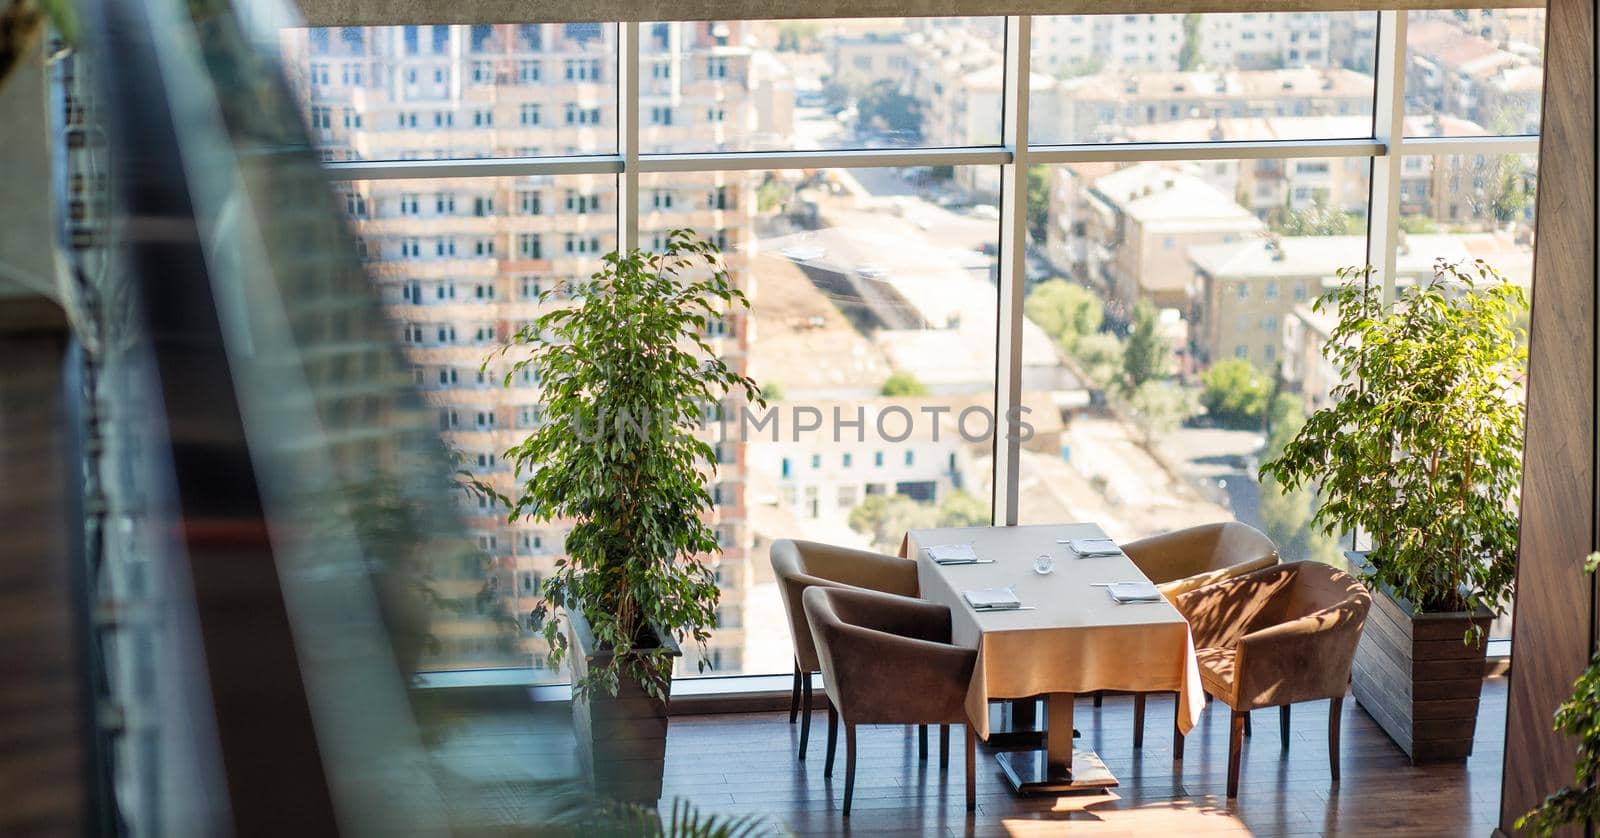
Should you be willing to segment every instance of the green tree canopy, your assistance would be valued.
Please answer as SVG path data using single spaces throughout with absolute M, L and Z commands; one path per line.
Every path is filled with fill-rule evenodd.
M 922 135 L 922 116 L 920 103 L 915 97 L 901 91 L 895 79 L 879 79 L 864 88 L 857 97 L 858 125 L 864 129 L 881 128 L 909 140 L 920 140 Z
M 1123 342 L 1110 332 L 1095 332 L 1078 338 L 1073 349 L 1073 353 L 1090 385 L 1104 390 L 1120 379 L 1123 367 Z
M 880 394 L 887 397 L 918 396 L 926 395 L 928 391 L 927 387 L 911 373 L 903 371 L 895 371 L 886 378 L 880 389 Z
M 1055 278 L 1036 286 L 1026 298 L 1024 304 L 1025 315 L 1068 351 L 1073 351 L 1081 338 L 1098 332 L 1104 317 L 1104 308 L 1098 297 L 1089 289 L 1061 278 Z
M 962 490 L 953 490 L 938 504 L 917 501 L 905 495 L 869 495 L 849 513 L 848 524 L 852 530 L 868 536 L 874 549 L 884 552 L 894 552 L 909 529 L 937 527 L 961 527 L 986 525 L 991 522 L 991 511 L 981 500 Z
M 1126 380 L 1126 388 L 1132 393 L 1146 383 L 1166 375 L 1170 367 L 1172 350 L 1158 332 L 1157 311 L 1149 300 L 1140 300 L 1135 307 L 1129 333 L 1123 347 L 1123 370 Z
M 1265 414 L 1273 383 L 1248 360 L 1233 358 L 1216 363 L 1202 375 L 1203 389 L 1200 399 L 1208 414 L 1226 426 L 1236 428 L 1257 427 Z
M 1049 209 L 1050 181 L 1049 167 L 1043 164 L 1036 164 L 1028 167 L 1027 194 L 1027 218 L 1028 230 L 1034 241 L 1046 241 Z
M 1177 429 L 1183 421 L 1199 412 L 1199 406 L 1192 392 L 1172 382 L 1150 380 L 1138 386 L 1127 398 L 1127 406 L 1136 427 L 1146 442 Z

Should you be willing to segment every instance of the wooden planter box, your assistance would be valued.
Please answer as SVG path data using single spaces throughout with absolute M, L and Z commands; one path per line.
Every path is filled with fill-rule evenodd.
M 668 719 L 668 702 L 649 695 L 637 681 L 623 674 L 616 697 L 598 693 L 581 698 L 573 696 L 572 709 L 580 769 L 589 778 L 597 794 L 619 800 L 654 805 L 661 793 Z M 569 659 L 575 680 L 584 676 L 593 663 L 610 660 L 610 652 L 599 649 L 585 617 L 575 608 L 566 610 L 568 633 L 572 651 Z M 675 658 L 682 653 L 669 633 L 663 633 L 663 644 Z
M 1357 701 L 1414 763 L 1465 760 L 1471 753 L 1485 669 L 1487 630 L 1494 616 L 1490 611 L 1417 614 L 1411 604 L 1381 587 L 1373 591 L 1373 601 L 1352 666 L 1352 690 Z M 1469 646 L 1462 641 L 1467 629 L 1474 624 L 1482 629 L 1481 640 Z M 1363 557 L 1351 556 L 1352 563 L 1364 564 Z

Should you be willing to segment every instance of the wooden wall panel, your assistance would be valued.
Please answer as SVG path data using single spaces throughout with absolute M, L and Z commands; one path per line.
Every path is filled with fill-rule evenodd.
M 72 537 L 74 483 L 63 400 L 63 367 L 67 343 L 66 321 L 58 307 L 41 299 L 11 299 L 0 306 L 0 475 L 0 528 L 6 535 L 0 539 L 0 735 L 0 835 L 79 835 L 90 831 L 87 767 L 87 706 L 79 617 L 75 609 L 73 563 L 77 558 Z
M 1573 742 L 1552 732 L 1552 714 L 1587 661 L 1592 642 L 1594 597 L 1581 560 L 1595 545 L 1596 502 L 1595 483 L 1596 346 L 1594 0 L 1549 0 L 1534 283 L 1520 546 L 1500 830 L 1512 835 L 1515 820 L 1572 777 Z

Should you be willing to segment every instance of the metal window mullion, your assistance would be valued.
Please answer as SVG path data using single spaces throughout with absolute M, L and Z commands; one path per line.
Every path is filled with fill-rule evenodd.
M 1129 143 L 1094 143 L 1034 146 L 1027 151 L 1032 163 L 1052 164 L 1084 162 L 1105 162 L 1128 163 L 1157 161 L 1280 159 L 1377 156 L 1387 151 L 1384 143 L 1372 137 L 1342 139 Z
M 502 158 L 484 158 L 414 161 L 359 161 L 327 162 L 322 165 L 330 178 L 340 180 L 449 179 L 453 178 L 593 174 L 615 174 L 623 171 L 624 162 L 621 156 L 612 154 L 564 157 Z
M 1402 148 L 1404 155 L 1432 156 L 1478 154 L 1488 155 L 1509 154 L 1538 154 L 1539 135 L 1491 135 L 1486 136 L 1428 137 L 1416 137 L 1400 139 L 1396 144 Z
M 1406 11 L 1380 11 L 1375 71 L 1374 139 L 1384 144 L 1386 152 L 1373 159 L 1369 205 L 1367 262 L 1378 271 L 1382 285 L 1382 300 L 1386 304 L 1394 299 L 1400 208 L 1401 169 L 1404 155 L 1404 84 Z
M 636 20 L 619 23 L 618 92 L 618 146 L 622 162 L 618 179 L 617 222 L 619 250 L 625 251 L 637 248 L 639 241 L 639 155 L 640 25 Z
M 1002 144 L 1010 153 L 1010 161 L 1001 165 L 999 267 L 996 357 L 996 382 L 993 493 L 993 523 L 1012 527 L 1019 523 L 1020 435 L 1008 419 L 1021 416 L 1023 303 L 1025 279 L 1025 249 L 1027 241 L 1028 124 L 1031 17 L 1011 16 L 1006 19 Z
M 638 155 L 639 171 L 650 173 L 721 172 L 730 171 L 767 171 L 779 169 L 862 168 L 895 168 L 913 166 L 997 165 L 1009 162 L 1013 156 L 1009 150 L 1001 147 L 948 147 L 942 148 L 888 149 L 847 149 L 796 151 L 655 153 Z

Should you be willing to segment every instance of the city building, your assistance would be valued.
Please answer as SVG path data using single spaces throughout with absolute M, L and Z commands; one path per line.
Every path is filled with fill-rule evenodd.
M 1200 16 L 1198 29 L 1199 53 L 1203 68 L 1268 69 L 1299 66 L 1314 67 L 1327 66 L 1332 60 L 1331 19 L 1338 15 L 1326 12 L 1268 12 Z M 1361 16 L 1357 12 L 1346 17 Z
M 1112 306 L 1124 312 L 1130 311 L 1138 301 L 1148 299 L 1159 308 L 1186 308 L 1189 294 L 1188 251 L 1199 246 L 1242 241 L 1263 232 L 1263 223 L 1224 192 L 1180 166 L 1150 162 L 1133 165 L 1093 180 L 1082 203 L 1087 276 L 1104 286 Z M 1077 230 L 1078 218 L 1069 218 L 1066 229 Z

